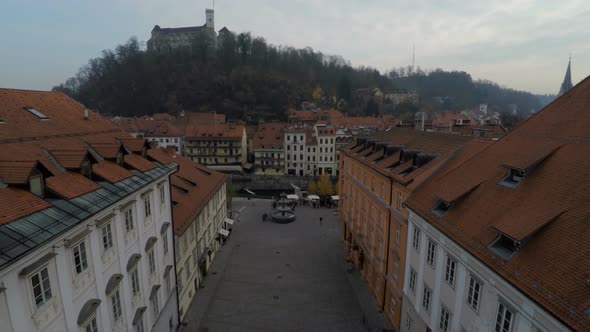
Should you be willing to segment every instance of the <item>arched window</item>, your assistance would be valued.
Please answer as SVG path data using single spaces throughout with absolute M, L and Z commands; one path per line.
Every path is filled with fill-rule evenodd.
M 83 328 L 87 332 L 97 332 L 98 330 L 96 315 L 97 309 L 101 302 L 99 299 L 90 299 L 85 303 L 80 311 L 77 321 L 77 324 Z

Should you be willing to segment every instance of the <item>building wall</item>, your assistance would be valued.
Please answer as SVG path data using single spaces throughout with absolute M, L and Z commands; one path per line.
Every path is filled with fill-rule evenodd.
M 335 143 L 336 138 L 335 134 L 334 136 L 318 136 L 318 157 L 317 161 L 318 175 L 326 173 L 333 175 L 337 174 L 336 173 L 336 147 Z
M 202 281 L 220 246 L 219 236 L 218 232 L 220 228 L 227 229 L 231 226 L 226 224 L 225 219 L 227 215 L 226 194 L 226 183 L 222 184 L 214 195 L 204 207 L 183 235 L 177 236 L 177 251 L 176 266 L 179 283 L 179 300 L 181 320 L 187 320 L 186 312 L 191 302 L 196 295 Z
M 184 155 L 199 163 L 210 167 L 216 170 L 230 170 L 241 171 L 242 167 L 245 163 L 247 159 L 247 140 L 244 133 L 244 137 L 239 139 L 233 139 L 229 138 L 221 139 L 209 139 L 206 137 L 202 137 L 184 140 Z
M 0 272 L 0 284 L 7 289 L 0 296 L 0 308 L 5 300 L 9 305 L 6 310 L 0 310 L 0 322 L 11 322 L 10 326 L 2 325 L 2 331 L 79 331 L 83 328 L 77 324 L 80 309 L 91 299 L 99 299 L 100 303 L 95 313 L 99 330 L 128 331 L 135 329 L 132 323 L 137 308 L 146 307 L 143 317 L 145 330 L 170 330 L 169 323 L 177 327 L 176 280 L 172 268 L 168 276 L 163 276 L 167 266 L 173 267 L 171 213 L 168 174 L 159 181 L 143 188 L 139 192 L 112 206 L 98 212 L 83 223 L 69 230 L 49 243 L 40 247 Z M 52 298 L 38 308 L 35 303 L 31 283 L 31 276 L 47 267 Z M 123 278 L 118 286 L 123 316 L 115 323 L 110 297 L 105 293 L 107 282 L 114 274 L 122 274 Z M 134 253 L 141 255 L 137 265 L 140 288 L 139 295 L 133 296 L 131 289 L 131 278 L 126 266 Z M 82 273 L 76 274 L 73 253 L 74 246 L 83 242 L 87 257 L 87 267 Z M 49 253 L 57 255 L 24 276 L 19 275 L 21 271 Z M 155 272 L 149 272 L 149 252 L 144 251 L 149 238 L 157 239 L 153 247 L 155 262 Z M 104 250 L 102 228 L 111 225 L 114 247 Z M 153 304 L 148 297 L 154 285 L 161 285 L 157 292 L 159 312 L 154 316 Z M 134 230 L 126 232 L 124 214 L 128 209 L 133 213 Z M 145 217 L 144 198 L 151 202 L 151 216 Z M 77 242 L 68 244 L 67 240 L 81 234 L 86 234 Z M 168 242 L 168 251 L 164 252 L 164 241 Z M 103 220 L 107 222 L 97 227 L 97 222 Z M 160 233 L 164 226 L 166 233 Z M 163 196 L 159 193 L 162 187 Z
M 256 149 L 254 153 L 255 157 L 255 173 L 261 175 L 283 175 L 285 168 L 285 155 L 282 147 L 275 149 Z
M 404 274 L 407 226 L 407 211 L 401 204 L 408 196 L 408 189 L 392 180 L 388 177 L 342 152 L 339 173 L 340 216 L 342 216 L 345 239 L 351 245 L 353 241 L 362 248 L 365 256 L 364 260 L 368 268 L 363 267 L 363 275 L 376 301 L 383 309 L 394 328 L 399 329 L 404 280 Z M 353 259 L 358 266 L 358 254 L 353 251 Z M 393 303 L 393 314 L 391 308 Z
M 410 211 L 404 291 L 405 299 L 402 321 L 412 320 L 415 327 L 426 326 L 440 331 L 440 321 L 443 305 L 451 313 L 449 331 L 493 331 L 498 315 L 499 303 L 503 304 L 513 312 L 511 332 L 528 331 L 567 331 L 568 329 L 540 307 L 469 253 L 463 249 L 416 214 Z M 477 307 L 473 309 L 468 303 L 471 277 L 479 282 L 481 289 Z M 446 281 L 448 257 L 456 262 L 454 287 Z M 426 261 L 429 240 L 436 245 L 435 264 L 433 269 Z M 425 285 L 432 290 L 430 310 L 426 310 L 422 305 Z M 420 231 L 418 250 L 413 245 L 414 228 Z M 415 290 L 410 288 L 410 273 L 413 269 L 416 273 Z M 407 332 L 407 328 L 401 330 Z
M 304 132 L 291 133 L 287 132 L 284 136 L 285 166 L 285 173 L 288 174 L 301 175 L 305 174 L 306 146 L 306 133 Z
M 179 136 L 180 137 L 172 137 L 168 136 L 166 137 L 155 136 L 151 137 L 146 137 L 144 138 L 150 142 L 155 142 L 159 145 L 158 146 L 163 148 L 174 147 L 178 154 L 182 155 L 183 153 L 183 138 Z

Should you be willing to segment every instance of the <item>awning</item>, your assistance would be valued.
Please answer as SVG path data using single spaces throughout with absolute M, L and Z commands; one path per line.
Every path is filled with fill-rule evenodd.
M 316 195 L 309 195 L 308 194 L 307 199 L 312 200 L 320 200 L 320 197 Z
M 143 315 L 147 308 L 147 307 L 143 306 L 145 307 L 140 307 L 136 310 L 132 323 L 134 324 L 132 325 L 137 325 L 140 320 L 141 320 Z
M 298 200 L 299 198 L 298 196 L 294 194 L 289 194 L 291 195 L 287 195 L 287 199 L 292 200 Z
M 123 275 L 121 274 L 114 274 L 109 280 L 107 284 L 105 293 L 107 296 L 111 294 L 119 285 L 123 277 Z
M 245 163 L 247 164 L 243 165 L 243 168 L 248 170 L 252 169 L 252 164 L 250 163 Z
M 227 237 L 228 235 L 229 237 L 229 231 L 226 230 L 221 228 L 221 229 L 218 230 L 218 233 L 222 235 Z
M 225 218 L 225 222 L 231 225 L 235 224 L 233 223 L 235 222 L 231 219 L 227 218 Z
M 338 201 L 339 200 L 339 196 L 337 195 L 333 195 L 335 196 L 331 196 L 331 199 L 334 201 Z

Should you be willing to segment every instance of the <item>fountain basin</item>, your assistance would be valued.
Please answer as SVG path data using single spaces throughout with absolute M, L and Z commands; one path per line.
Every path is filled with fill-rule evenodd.
M 274 222 L 283 224 L 290 223 L 294 221 L 295 221 L 296 217 L 294 212 L 290 210 L 284 210 L 280 209 L 275 211 L 271 213 L 271 217 Z

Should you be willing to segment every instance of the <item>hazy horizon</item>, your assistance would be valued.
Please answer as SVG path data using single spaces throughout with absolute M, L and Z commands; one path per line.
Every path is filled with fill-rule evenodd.
M 569 55 L 572 54 L 572 78 L 575 85 L 590 73 L 590 46 L 586 43 L 590 24 L 585 18 L 590 16 L 590 4 L 580 1 L 568 1 L 564 3 L 547 3 L 532 1 L 510 1 L 493 8 L 484 8 L 476 3 L 461 0 L 430 3 L 426 2 L 373 0 L 364 2 L 328 0 L 319 2 L 310 0 L 285 1 L 253 0 L 246 4 L 217 0 L 215 4 L 215 26 L 217 31 L 226 25 L 233 32 L 248 32 L 265 38 L 269 43 L 300 48 L 308 46 L 325 54 L 340 55 L 355 66 L 373 67 L 385 73 L 388 69 L 411 65 L 413 43 L 416 50 L 416 65 L 422 68 L 466 71 L 476 79 L 487 79 L 506 87 L 541 94 L 556 94 L 563 80 Z M 113 49 L 133 36 L 144 42 L 148 40 L 153 26 L 170 27 L 203 25 L 205 20 L 205 8 L 211 8 L 213 2 L 180 0 L 171 3 L 152 0 L 133 0 L 121 3 L 112 0 L 84 3 L 68 0 L 40 3 L 29 0 L 19 1 L 7 0 L 0 14 L 0 29 L 11 32 L 0 37 L 3 47 L 0 57 L 0 87 L 47 90 L 71 77 L 91 58 L 100 56 L 103 49 Z

